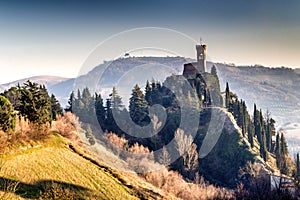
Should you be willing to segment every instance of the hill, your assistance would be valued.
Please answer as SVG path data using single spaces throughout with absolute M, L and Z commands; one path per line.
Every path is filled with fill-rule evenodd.
M 165 195 L 168 196 L 153 186 L 143 181 L 134 174 L 118 172 L 92 159 L 75 146 L 68 140 L 58 135 L 54 135 L 49 141 L 44 144 L 30 148 L 16 151 L 5 155 L 1 158 L 2 164 L 0 168 L 0 197 L 5 195 L 6 199 L 37 199 L 35 198 L 49 199 L 51 195 L 56 195 L 57 199 L 134 199 L 145 198 L 154 199 L 158 199 Z M 11 189 L 7 191 L 8 187 L 3 188 L 8 185 Z M 4 192 L 10 192 L 9 194 Z
M 268 109 L 272 114 L 279 125 L 283 128 L 290 128 L 291 124 L 295 124 L 299 122 L 300 106 L 299 102 L 300 98 L 300 75 L 297 70 L 282 67 L 280 68 L 272 68 L 260 66 L 234 66 L 220 63 L 216 63 L 221 86 L 224 88 L 227 81 L 230 85 L 231 89 L 241 97 L 246 100 L 247 105 L 252 112 L 254 102 L 265 111 Z M 213 63 L 209 63 L 210 67 Z
M 219 75 L 221 89 L 224 90 L 227 81 L 230 85 L 231 89 L 246 101 L 247 107 L 252 111 L 254 102 L 265 111 L 269 110 L 279 126 L 283 128 L 298 127 L 300 112 L 300 75 L 298 70 L 287 68 L 274 68 L 259 66 L 235 66 L 228 64 L 207 62 L 207 67 L 209 72 L 212 65 L 215 64 Z M 183 64 L 193 60 L 181 57 L 130 57 L 128 58 L 121 58 L 114 61 L 109 61 L 97 66 L 88 73 L 75 79 L 69 79 L 57 82 L 48 86 L 48 90 L 56 95 L 61 101 L 62 105 L 66 105 L 71 91 L 74 90 L 74 83 L 81 88 L 87 86 L 92 85 L 90 88 L 100 91 L 104 96 L 108 96 L 111 89 L 123 75 L 137 67 L 143 66 L 147 67 L 143 71 L 147 70 L 147 74 L 134 76 L 134 81 L 143 87 L 145 83 L 144 76 L 151 73 L 153 66 L 169 66 L 170 70 L 163 70 L 164 73 L 157 74 L 152 78 L 162 81 L 173 73 L 182 74 Z M 103 77 L 99 80 L 102 73 Z M 132 87 L 127 89 L 131 91 Z
M 221 108 L 210 108 L 202 111 L 199 132 L 195 139 L 197 146 L 201 147 L 200 151 L 204 155 L 199 154 L 200 158 L 202 156 L 204 157 L 199 159 L 199 168 L 205 178 L 211 182 L 216 184 L 223 185 L 235 188 L 238 184 L 240 177 L 239 170 L 247 164 L 247 162 L 252 162 L 260 165 L 265 173 L 271 174 L 278 171 L 273 154 L 268 153 L 268 160 L 266 163 L 260 156 L 260 150 L 258 141 L 255 139 L 253 149 L 248 141 L 247 136 L 243 137 L 241 129 L 237 124 L 232 114 L 225 109 Z M 209 120 L 213 117 L 213 120 Z M 206 157 L 206 153 L 208 153 Z
M 224 90 L 227 81 L 230 85 L 231 89 L 246 101 L 247 107 L 252 111 L 254 102 L 265 111 L 269 109 L 277 123 L 280 127 L 289 129 L 291 128 L 297 128 L 300 114 L 300 75 L 299 70 L 287 68 L 274 68 L 259 66 L 235 66 L 230 64 L 207 62 L 208 72 L 214 63 L 219 75 L 221 89 Z M 72 90 L 74 90 L 74 83 L 81 88 L 93 84 L 91 88 L 99 91 L 106 96 L 111 92 L 110 90 L 123 75 L 133 69 L 140 66 L 146 66 L 147 73 L 152 72 L 151 67 L 156 65 L 161 66 L 166 66 L 171 67 L 169 71 L 166 70 L 164 74 L 160 74 L 153 78 L 162 81 L 173 73 L 182 74 L 183 64 L 192 61 L 192 59 L 180 57 L 128 57 L 106 62 L 97 66 L 88 73 L 75 79 L 70 79 L 51 76 L 43 76 L 33 77 L 15 81 L 11 83 L 1 85 L 0 89 L 3 90 L 11 86 L 15 86 L 18 82 L 21 83 L 29 79 L 46 85 L 50 93 L 54 93 L 58 98 L 63 106 L 65 106 Z M 143 76 L 135 76 L 134 81 L 142 86 L 145 84 Z M 101 74 L 103 74 L 103 78 L 99 79 Z
M 220 82 L 221 90 L 224 90 L 227 81 L 230 85 L 231 90 L 245 100 L 251 114 L 253 113 L 253 105 L 254 101 L 265 113 L 268 108 L 276 122 L 278 128 L 282 128 L 288 130 L 294 130 L 299 129 L 300 111 L 300 74 L 298 69 L 282 68 L 274 68 L 259 66 L 235 66 L 231 64 L 217 63 L 207 62 L 208 72 L 214 63 L 216 66 Z M 188 58 L 178 57 L 128 57 L 106 62 L 97 66 L 88 73 L 75 79 L 70 79 L 58 78 L 55 81 L 52 77 L 47 83 L 47 88 L 50 93 L 54 93 L 64 107 L 66 106 L 70 94 L 72 90 L 76 90 L 74 87 L 74 83 L 82 88 L 92 83 L 91 87 L 100 92 L 105 99 L 111 91 L 111 89 L 122 76 L 134 68 L 141 66 L 147 66 L 143 71 L 151 72 L 151 67 L 156 66 L 169 66 L 172 70 L 168 71 L 153 78 L 164 80 L 165 78 L 173 73 L 182 74 L 183 64 L 193 60 Z M 134 77 L 134 84 L 139 82 L 142 87 L 145 85 L 144 74 Z M 298 143 L 294 144 L 289 142 L 289 147 L 292 155 L 293 154 L 292 148 L 297 150 Z M 2 90 L 17 82 L 22 82 L 22 79 L 13 83 L 7 84 L 0 86 Z M 123 98 L 126 103 L 128 95 L 119 91 Z M 293 133 L 291 136 L 287 135 L 289 141 L 293 140 Z M 106 75 L 100 81 L 100 74 Z M 132 87 L 128 86 L 127 90 L 131 91 Z M 40 78 L 36 77 L 34 79 L 38 80 Z
M 70 78 L 61 77 L 57 76 L 50 76 L 46 75 L 44 76 L 36 76 L 22 79 L 14 81 L 9 83 L 3 84 L 1 86 L 1 90 L 4 90 L 17 85 L 19 84 L 17 83 L 21 84 L 27 81 L 28 80 L 30 80 L 46 86 L 47 88 L 51 86 L 59 83 L 68 79 Z

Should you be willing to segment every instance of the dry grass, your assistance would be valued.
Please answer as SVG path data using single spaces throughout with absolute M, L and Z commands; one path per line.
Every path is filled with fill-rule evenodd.
M 123 185 L 120 181 L 105 170 L 100 168 L 73 152 L 68 147 L 68 142 L 64 139 L 58 136 L 53 136 L 49 141 L 42 146 L 38 148 L 27 149 L 21 153 L 10 154 L 3 157 L 6 164 L 2 169 L 8 173 L 0 175 L 10 181 L 12 177 L 21 183 L 19 189 L 20 193 L 15 193 L 15 198 L 37 198 L 50 195 L 51 191 L 56 191 L 59 193 L 67 190 L 68 196 L 76 195 L 72 192 L 75 192 L 78 197 L 83 196 L 87 199 L 136 199 L 129 188 Z M 40 190 L 41 186 L 47 189 Z M 52 184 L 53 180 L 56 184 Z
M 13 193 L 17 190 L 18 182 L 6 180 L 1 178 L 2 174 L 6 174 L 3 169 L 5 164 L 5 163 L 2 157 L 4 155 L 0 155 L 0 190 L 2 190 L 2 192 L 0 192 L 0 200 L 12 199 L 13 197 L 12 193 Z
M 46 132 L 47 137 L 40 137 L 37 131 L 33 132 L 31 124 L 22 119 L 18 120 L 15 135 L 9 135 L 3 132 L 0 132 L 1 145 L 8 149 L 7 153 L 2 157 L 6 165 L 1 165 L 0 176 L 1 185 L 0 190 L 0 194 L 1 200 L 4 199 L 137 199 L 137 197 L 151 199 L 162 199 L 165 195 L 168 200 L 170 196 L 147 183 L 136 175 L 129 173 L 122 174 L 96 162 L 85 157 L 86 151 L 81 150 L 86 148 L 77 146 L 83 154 L 75 152 L 70 148 L 70 144 L 75 142 L 75 147 L 78 140 L 77 138 L 80 133 L 80 124 L 75 116 L 70 113 L 62 117 L 59 117 L 57 122 L 53 124 L 52 132 Z M 149 149 L 136 144 L 130 148 L 130 152 L 134 154 L 144 153 L 149 154 Z M 53 135 L 53 130 L 66 138 L 64 138 L 56 134 Z

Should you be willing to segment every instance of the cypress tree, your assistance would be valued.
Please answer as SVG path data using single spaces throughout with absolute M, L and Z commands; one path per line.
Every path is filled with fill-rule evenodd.
M 253 116 L 254 126 L 256 126 L 257 122 L 257 110 L 255 102 L 254 104 L 254 109 Z M 256 132 L 255 130 L 255 134 L 256 136 Z
M 277 133 L 276 138 L 275 152 L 276 158 L 276 164 L 279 169 L 281 169 L 281 159 L 282 155 L 281 157 L 280 142 L 280 135 L 281 134 Z
M 269 128 L 270 134 L 270 139 L 271 147 L 270 151 L 272 151 L 273 153 L 274 149 L 274 144 L 272 142 L 272 136 L 275 136 L 276 132 L 275 125 L 275 121 L 272 117 L 270 120 Z
M 253 129 L 252 124 L 249 124 L 248 127 L 248 140 L 251 146 L 252 149 L 254 147 L 253 136 Z
M 245 101 L 242 101 L 242 114 L 243 128 L 243 136 L 244 136 L 247 129 L 248 124 L 247 123 L 247 116 L 248 114 L 246 105 Z
M 295 160 L 296 164 L 295 178 L 297 185 L 299 185 L 300 177 L 300 166 L 299 153 L 297 153 L 296 156 L 296 162 Z
M 288 172 L 287 160 L 286 156 L 288 153 L 287 146 L 284 135 L 283 134 L 282 132 L 280 140 L 282 141 L 280 142 L 281 148 L 281 157 L 282 163 L 281 172 L 285 174 L 289 173 Z
M 262 131 L 261 136 L 261 141 L 262 139 L 260 146 L 260 153 L 261 157 L 265 160 L 263 161 L 267 161 L 267 153 L 266 140 L 265 131 Z
M 288 151 L 286 142 L 285 137 L 283 133 L 281 133 L 280 144 L 280 150 L 282 155 L 286 155 Z
M 230 91 L 228 82 L 226 82 L 225 97 L 225 105 L 228 110 L 230 107 L 230 99 L 229 101 L 230 95 Z
M 256 108 L 256 104 L 254 104 L 254 124 L 255 134 L 257 137 L 259 143 L 260 145 L 262 141 L 261 138 L 262 140 L 261 133 L 262 129 L 261 128 L 261 118 L 260 120 L 261 115 L 260 110 L 259 112 Z
M 266 125 L 265 129 L 266 133 L 266 140 L 268 151 L 272 152 L 271 151 L 273 150 L 272 143 L 272 136 L 275 135 L 275 121 L 270 117 L 270 113 L 267 109 L 266 118 Z

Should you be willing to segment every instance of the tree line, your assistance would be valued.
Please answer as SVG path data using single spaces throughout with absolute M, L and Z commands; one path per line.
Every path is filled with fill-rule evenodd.
M 56 98 L 53 94 L 50 96 L 45 86 L 37 83 L 32 82 L 28 80 L 21 86 L 12 87 L 0 94 L 0 129 L 5 132 L 9 133 L 13 133 L 16 125 L 16 117 L 24 117 L 24 119 L 30 122 L 34 127 L 38 129 L 45 125 L 51 125 L 52 120 L 56 120 L 56 116 L 59 114 L 62 114 L 63 110 L 60 104 Z
M 236 120 L 238 125 L 241 127 L 243 136 L 247 138 L 252 148 L 254 148 L 256 139 L 260 151 L 260 155 L 266 162 L 268 159 L 268 152 L 276 155 L 276 163 L 281 172 L 287 174 L 288 170 L 287 161 L 288 150 L 287 149 L 287 145 L 284 134 L 279 131 L 276 134 L 275 124 L 275 120 L 271 116 L 268 109 L 264 117 L 262 110 L 257 109 L 256 103 L 254 107 L 253 117 L 251 118 L 244 100 L 239 100 L 237 95 L 230 91 L 228 82 L 226 83 L 225 96 L 225 105 L 229 112 L 231 112 Z M 276 141 L 272 141 L 272 136 L 276 136 Z

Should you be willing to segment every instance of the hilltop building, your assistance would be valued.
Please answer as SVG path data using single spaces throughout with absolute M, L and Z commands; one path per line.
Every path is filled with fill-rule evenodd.
M 197 74 L 202 72 L 206 72 L 206 51 L 207 47 L 205 44 L 201 44 L 201 41 L 199 45 L 198 43 L 196 46 L 197 56 L 197 62 L 195 62 L 184 64 L 184 68 L 183 75 L 185 78 L 195 78 Z

